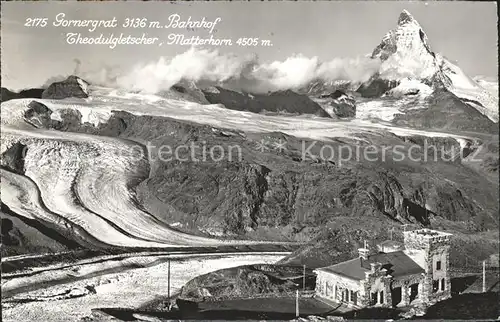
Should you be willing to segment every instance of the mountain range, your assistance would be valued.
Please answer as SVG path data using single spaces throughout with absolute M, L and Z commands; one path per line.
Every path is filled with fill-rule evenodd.
M 462 263 L 467 256 L 483 257 L 499 249 L 492 230 L 498 230 L 498 97 L 490 83 L 481 79 L 473 80 L 443 56 L 433 51 L 422 27 L 407 11 L 402 11 L 395 28 L 385 35 L 370 57 L 380 61 L 380 68 L 367 82 L 354 83 L 344 80 L 315 80 L 306 86 L 276 92 L 256 93 L 237 91 L 220 84 L 203 85 L 185 79 L 166 91 L 150 94 L 94 85 L 75 75 L 46 87 L 16 93 L 2 87 L 2 217 L 14 225 L 1 234 L 11 242 L 2 248 L 3 256 L 66 249 L 157 249 L 169 247 L 208 247 L 224 245 L 260 245 L 285 242 L 303 244 L 286 261 L 303 260 L 313 266 L 330 264 L 354 253 L 363 239 L 387 237 L 387 227 L 407 224 L 453 231 L 459 240 L 452 253 L 454 263 Z M 406 152 L 429 143 L 441 150 L 442 159 L 425 162 L 418 160 L 384 160 L 324 158 L 325 148 L 333 149 L 374 146 L 381 157 L 382 147 L 399 145 Z M 194 145 L 209 149 L 239 147 L 239 159 L 203 162 L 203 149 L 186 149 L 181 160 L 161 160 L 135 156 L 131 150 L 157 153 L 160 148 Z M 52 242 L 47 229 L 62 237 Z M 472 250 L 479 241 L 484 245 L 481 251 Z M 332 239 L 345 240 L 345 244 L 327 243 Z M 303 146 L 312 146 L 309 152 L 304 156 Z

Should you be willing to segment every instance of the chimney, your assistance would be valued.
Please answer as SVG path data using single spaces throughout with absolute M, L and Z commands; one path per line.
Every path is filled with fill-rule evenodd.
M 367 260 L 370 253 L 370 251 L 367 244 L 366 239 L 364 242 L 364 247 L 358 249 L 359 257 L 362 259 Z
M 365 260 L 367 260 L 369 255 L 369 249 L 365 248 L 360 248 L 358 249 L 359 257 Z

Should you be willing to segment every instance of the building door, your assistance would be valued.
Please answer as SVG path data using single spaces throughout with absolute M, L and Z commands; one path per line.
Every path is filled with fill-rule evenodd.
M 402 298 L 402 288 L 400 287 L 396 287 L 391 290 L 392 304 L 393 307 L 395 307 L 401 302 Z
M 410 285 L 410 303 L 417 298 L 418 294 L 418 284 L 419 283 Z

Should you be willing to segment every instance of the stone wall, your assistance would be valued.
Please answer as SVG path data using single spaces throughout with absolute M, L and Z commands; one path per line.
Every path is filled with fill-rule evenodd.
M 356 307 L 360 307 L 359 302 L 360 294 L 360 281 L 339 275 L 319 270 L 316 270 L 317 275 L 316 282 L 316 295 L 333 301 L 342 302 L 342 292 L 348 289 L 349 293 L 349 301 L 344 303 L 350 306 Z M 356 292 L 356 306 L 352 301 L 350 292 Z
M 433 304 L 437 302 L 451 297 L 451 283 L 449 271 L 449 246 L 441 246 L 431 249 L 429 256 L 430 260 L 428 262 L 428 273 L 426 276 L 426 284 L 429 304 Z M 438 271 L 436 265 L 437 261 L 441 261 L 441 269 Z M 434 289 L 434 281 L 436 281 L 438 289 L 436 292 Z M 442 288 L 444 282 L 444 291 Z
M 365 280 L 361 281 L 360 300 L 361 306 L 366 307 L 370 306 L 387 307 L 392 307 L 391 284 L 392 276 L 388 275 L 386 269 L 382 269 L 380 263 L 371 264 L 371 271 L 365 273 L 366 275 Z M 372 293 L 378 294 L 377 295 L 378 300 L 376 304 L 372 305 L 371 296 L 372 298 Z M 380 299 L 381 291 L 383 291 L 383 303 L 380 303 Z
M 426 250 L 444 245 L 449 245 L 451 241 L 451 234 L 436 231 L 428 229 L 420 229 L 422 230 L 409 231 L 403 232 L 404 236 L 404 243 L 405 249 Z
M 403 306 L 404 307 L 410 305 L 410 286 L 418 283 L 418 297 L 422 303 L 426 297 L 425 292 L 425 283 L 424 283 L 426 275 L 424 272 L 420 274 L 414 274 L 403 277 L 392 281 L 391 288 L 393 289 L 401 287 L 401 300 L 399 303 L 395 303 L 399 306 Z
M 418 263 L 424 265 L 425 275 L 421 288 L 422 292 L 420 295 L 423 303 L 431 305 L 437 302 L 451 297 L 451 285 L 449 271 L 449 252 L 451 240 L 451 234 L 436 231 L 428 229 L 423 229 L 419 230 L 404 232 L 404 237 L 405 249 L 410 252 L 413 250 L 424 250 L 424 261 Z M 438 262 L 440 262 L 440 269 L 438 269 Z M 437 290 L 434 288 L 437 283 Z

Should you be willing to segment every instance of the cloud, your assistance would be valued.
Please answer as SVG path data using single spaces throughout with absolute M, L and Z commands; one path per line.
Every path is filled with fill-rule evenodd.
M 358 82 L 366 81 L 377 72 L 380 66 L 380 61 L 365 57 L 349 58 L 336 58 L 322 63 L 317 57 L 308 58 L 302 55 L 294 55 L 282 61 L 276 61 L 268 63 L 260 63 L 257 56 L 252 54 L 240 56 L 229 53 L 221 53 L 217 50 L 200 49 L 194 47 L 181 54 L 170 58 L 162 57 L 155 61 L 135 65 L 128 70 L 114 67 L 108 67 L 93 71 L 82 71 L 80 60 L 75 60 L 75 71 L 79 72 L 81 77 L 97 85 L 123 88 L 128 90 L 152 93 L 167 89 L 182 81 L 204 82 L 204 84 L 221 85 L 231 88 L 251 92 L 265 92 L 300 88 L 315 80 L 322 80 L 326 81 L 343 80 Z

